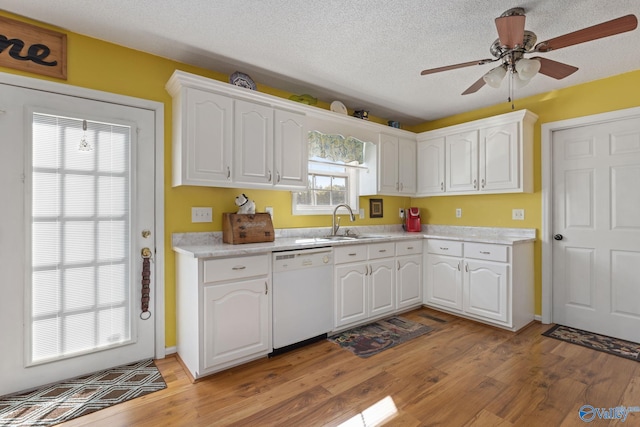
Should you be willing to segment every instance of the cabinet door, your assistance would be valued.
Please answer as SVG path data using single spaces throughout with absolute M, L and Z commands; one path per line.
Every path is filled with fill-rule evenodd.
M 395 283 L 394 259 L 385 260 L 370 262 L 369 267 L 370 292 L 369 317 L 379 316 L 380 315 L 393 312 L 396 308 L 395 299 L 396 288 Z
M 207 369 L 224 363 L 261 353 L 267 354 L 270 350 L 269 343 L 270 316 L 269 303 L 267 292 L 269 284 L 266 278 L 221 285 L 213 285 L 204 287 L 203 294 L 204 299 L 203 316 L 203 369 Z
M 399 160 L 398 159 L 398 148 L 399 142 L 397 137 L 380 133 L 378 152 L 378 162 L 379 166 L 378 175 L 378 192 L 381 194 L 397 194 L 399 190 L 398 171 Z
M 416 190 L 416 142 L 411 140 L 400 138 L 398 148 L 398 170 L 399 192 L 407 194 L 415 194 Z
M 178 109 L 180 115 L 178 119 L 182 126 L 176 124 L 176 132 L 182 132 L 174 143 L 174 185 L 227 185 L 231 182 L 232 150 L 233 99 L 227 97 L 196 89 L 187 88 L 182 91 L 181 106 L 173 106 Z
M 489 319 L 507 323 L 508 319 L 508 299 L 509 279 L 508 275 L 509 269 L 508 264 L 482 261 L 465 260 L 464 273 L 464 311 L 470 314 Z
M 362 263 L 352 264 L 342 265 L 335 268 L 335 296 L 336 300 L 335 313 L 335 326 L 338 327 L 362 320 L 368 317 L 366 300 L 367 298 L 368 264 Z
M 425 299 L 426 303 L 461 311 L 463 306 L 462 299 L 462 275 L 461 268 L 462 260 L 461 258 L 429 254 L 427 258 L 425 288 L 426 292 Z
M 236 100 L 235 104 L 234 151 L 235 164 L 234 173 L 234 182 L 240 184 L 262 184 L 272 187 L 274 178 L 273 165 L 273 108 L 262 105 Z
M 397 278 L 396 282 L 397 292 L 397 308 L 399 309 L 411 306 L 416 305 L 422 302 L 422 285 L 421 281 L 422 275 L 422 255 L 414 255 L 397 258 Z
M 282 188 L 306 188 L 308 176 L 308 137 L 305 124 L 305 115 L 300 113 L 296 113 L 275 109 L 275 149 L 274 153 L 275 165 L 275 185 Z
M 480 168 L 480 191 L 512 190 L 516 190 L 521 187 L 520 182 L 520 166 L 519 161 L 520 155 L 518 131 L 518 123 L 508 123 L 510 124 L 496 126 L 480 130 L 479 156 Z
M 445 137 L 418 142 L 417 147 L 417 157 L 418 161 L 417 176 L 417 194 L 422 195 L 437 194 L 444 193 L 445 189 Z
M 447 192 L 462 192 L 477 191 L 478 187 L 478 131 L 471 131 L 448 136 L 445 139 L 446 157 L 446 179 L 445 183 Z

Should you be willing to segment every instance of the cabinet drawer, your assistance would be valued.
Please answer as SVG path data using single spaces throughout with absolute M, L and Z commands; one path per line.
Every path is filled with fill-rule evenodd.
M 367 245 L 354 245 L 350 246 L 342 246 L 334 247 L 334 260 L 335 264 L 349 263 L 350 262 L 365 261 L 367 258 Z
M 396 255 L 398 256 L 416 254 L 422 253 L 422 241 L 416 240 L 412 240 L 414 241 L 398 242 L 396 244 Z
M 386 243 L 377 243 L 368 245 L 368 251 L 369 259 L 377 259 L 382 258 L 393 257 L 395 253 L 395 246 L 393 242 L 388 242 Z
M 435 240 L 428 240 L 428 246 L 427 244 L 428 252 L 430 253 L 454 256 L 462 257 L 462 253 L 463 243 L 455 241 Z
M 251 256 L 230 258 L 210 259 L 203 262 L 203 279 L 204 283 L 225 281 L 258 276 L 267 275 L 269 271 L 269 257 L 266 253 L 261 255 Z
M 471 243 L 465 243 L 464 246 L 465 258 L 469 258 L 503 262 L 508 262 L 508 246 L 491 244 Z

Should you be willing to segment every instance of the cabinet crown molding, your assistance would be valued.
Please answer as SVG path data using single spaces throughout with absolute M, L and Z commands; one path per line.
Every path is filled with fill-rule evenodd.
M 459 124 L 422 132 L 417 134 L 417 140 L 420 141 L 450 134 L 475 130 L 490 126 L 497 126 L 509 123 L 518 122 L 522 122 L 526 125 L 535 123 L 539 117 L 536 114 L 526 109 L 516 111 L 503 114 L 480 119 Z

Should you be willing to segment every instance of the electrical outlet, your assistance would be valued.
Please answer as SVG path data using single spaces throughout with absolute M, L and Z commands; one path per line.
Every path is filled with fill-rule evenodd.
M 525 218 L 525 210 L 523 209 L 513 209 L 512 212 L 512 219 L 515 220 L 524 220 Z
M 456 213 L 456 218 L 461 218 L 462 216 L 462 209 L 460 208 L 456 208 L 455 215 Z
M 274 214 L 273 209 L 274 208 L 270 206 L 266 206 L 268 207 L 265 207 L 265 212 L 269 214 L 270 214 L 271 218 L 273 219 Z
M 192 223 L 201 223 L 212 222 L 212 207 L 192 207 Z
M 360 208 L 359 211 L 359 218 L 361 219 L 365 219 L 365 210 L 362 208 Z
M 405 210 L 402 208 L 400 208 L 399 211 L 399 217 L 402 219 L 406 218 L 405 217 Z

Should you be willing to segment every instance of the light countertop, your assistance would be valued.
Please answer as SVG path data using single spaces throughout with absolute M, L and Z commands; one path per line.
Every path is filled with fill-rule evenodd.
M 477 227 L 442 226 L 428 225 L 422 227 L 422 232 L 404 232 L 400 226 L 351 227 L 350 231 L 360 237 L 356 240 L 330 240 L 323 237 L 329 234 L 329 230 L 325 228 L 293 229 L 277 229 L 274 242 L 242 244 L 235 245 L 222 243 L 222 232 L 196 233 L 174 233 L 172 237 L 173 248 L 175 252 L 197 258 L 206 258 L 245 255 L 332 246 L 337 246 L 418 239 L 434 239 L 509 245 L 536 241 L 536 229 L 521 229 Z

